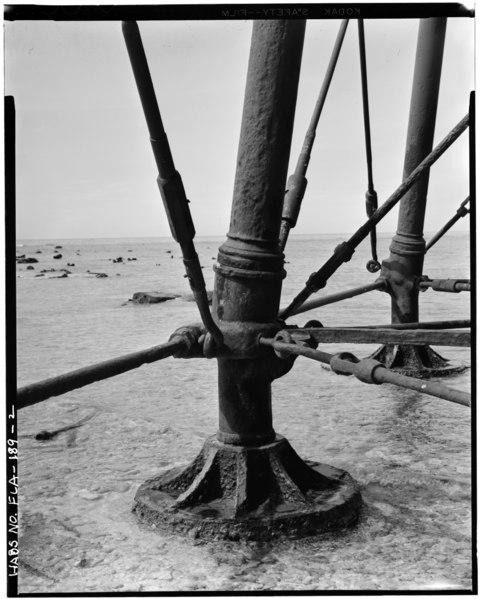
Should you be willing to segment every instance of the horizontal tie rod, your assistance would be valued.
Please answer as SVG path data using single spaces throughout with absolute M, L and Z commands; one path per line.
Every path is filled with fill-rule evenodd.
M 471 335 L 469 331 L 421 330 L 370 329 L 354 328 L 329 327 L 327 328 L 316 328 L 286 329 L 294 339 L 298 335 L 301 339 L 308 335 L 320 343 L 349 343 L 372 344 L 395 344 L 426 345 L 470 347 L 471 343 Z
M 341 327 L 345 329 L 387 329 L 404 330 L 427 329 L 432 330 L 470 328 L 471 326 L 471 319 L 465 319 L 463 320 L 428 321 L 421 322 L 401 323 L 397 323 L 378 325 L 359 325 L 351 327 Z
M 347 375 L 352 374 L 361 381 L 366 383 L 377 384 L 387 383 L 406 388 L 443 399 L 461 405 L 470 406 L 470 394 L 451 388 L 439 383 L 414 378 L 397 373 L 386 368 L 382 363 L 370 358 L 360 360 L 352 354 L 345 352 L 334 355 L 307 347 L 269 338 L 259 338 L 259 344 L 272 347 L 281 358 L 287 355 L 300 355 L 329 365 L 335 373 Z

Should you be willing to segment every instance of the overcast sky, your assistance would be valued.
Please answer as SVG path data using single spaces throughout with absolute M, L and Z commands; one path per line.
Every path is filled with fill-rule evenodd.
M 17 116 L 17 238 L 31 238 L 169 236 L 169 230 L 156 182 L 156 167 L 119 22 L 5 21 L 5 93 L 15 97 Z M 182 176 L 198 236 L 227 234 L 228 228 L 252 25 L 252 21 L 149 21 L 139 23 L 162 116 L 177 168 Z M 364 196 L 367 184 L 357 27 L 356 21 L 351 21 L 319 124 L 317 137 L 307 176 L 309 183 L 295 233 L 351 233 L 365 221 Z M 365 20 L 374 181 L 381 204 L 401 182 L 418 24 L 418 19 Z M 468 111 L 469 92 L 474 89 L 474 19 L 456 18 L 448 21 L 435 142 L 439 142 Z M 294 169 L 341 21 L 310 20 L 307 24 L 289 173 Z M 436 231 L 451 217 L 468 193 L 468 133 L 464 133 L 432 169 L 425 231 Z M 380 232 L 396 230 L 397 208 L 379 226 Z M 468 229 L 467 219 L 462 219 L 456 229 Z

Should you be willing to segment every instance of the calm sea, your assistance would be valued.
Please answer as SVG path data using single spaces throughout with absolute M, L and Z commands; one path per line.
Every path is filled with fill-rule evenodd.
M 468 589 L 471 585 L 470 462 L 470 414 L 467 408 L 390 386 L 368 386 L 350 377 L 339 377 L 315 363 L 299 357 L 292 371 L 273 385 L 274 426 L 304 458 L 325 462 L 346 470 L 360 483 L 365 506 L 360 524 L 352 531 L 336 536 L 280 543 L 268 549 L 268 560 L 248 554 L 242 568 L 238 545 L 228 549 L 241 565 L 226 563 L 224 550 L 214 560 L 203 546 L 156 531 L 142 530 L 129 512 L 137 486 L 163 468 L 189 462 L 199 451 L 205 438 L 215 432 L 217 420 L 216 361 L 169 359 L 22 410 L 19 421 L 21 440 L 21 511 L 26 531 L 39 531 L 24 542 L 26 565 L 20 578 L 20 591 L 200 590 L 325 589 Z M 165 342 L 177 326 L 200 321 L 195 305 L 184 297 L 190 294 L 178 245 L 168 239 L 56 239 L 52 240 L 18 240 L 17 253 L 35 257 L 38 264 L 17 264 L 17 371 L 18 387 L 93 363 Z M 312 273 L 329 257 L 335 246 L 349 236 L 292 236 L 286 250 L 286 272 L 281 303 L 285 307 Z M 390 322 L 389 296 L 376 291 L 291 318 L 289 322 L 301 325 L 315 317 L 326 326 L 378 324 Z M 85 573 L 66 558 L 47 561 L 35 543 L 42 539 L 40 522 L 55 531 L 54 518 L 98 542 L 101 559 Z M 432 278 L 470 278 L 468 234 L 451 231 L 428 252 L 423 272 Z M 469 293 L 437 293 L 430 290 L 420 295 L 420 320 L 466 319 L 470 317 Z M 340 291 L 376 280 L 365 268 L 369 249 L 367 241 L 330 280 L 324 294 Z M 94 414 L 69 445 L 61 436 L 41 446 L 32 437 L 38 430 L 58 428 L 89 414 Z M 198 238 L 196 243 L 208 289 L 213 288 L 213 265 L 223 238 Z M 128 301 L 136 291 L 163 291 L 180 295 L 178 299 L 155 305 L 134 305 Z M 465 348 L 434 348 L 453 362 L 470 363 L 470 351 Z M 377 346 L 326 345 L 326 351 L 348 350 L 363 358 Z M 470 369 L 445 381 L 449 386 L 470 391 Z M 387 257 L 390 235 L 379 235 L 379 259 Z M 163 562 L 159 565 L 151 548 L 161 537 Z M 192 579 L 192 567 L 197 562 L 204 576 Z M 121 567 L 121 563 L 136 563 L 136 572 Z M 68 277 L 60 277 L 59 269 L 68 269 Z M 116 551 L 101 551 L 111 543 Z M 96 277 L 89 273 L 106 273 L 107 277 Z

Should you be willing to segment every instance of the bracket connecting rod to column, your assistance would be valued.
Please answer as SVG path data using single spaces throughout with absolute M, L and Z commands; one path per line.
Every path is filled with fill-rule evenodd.
M 133 21 L 124 21 L 122 25 L 123 34 L 148 127 L 152 147 L 159 174 L 157 181 L 167 215 L 173 238 L 180 244 L 187 276 L 192 290 L 203 322 L 206 328 L 212 336 L 217 346 L 221 346 L 223 342 L 223 337 L 210 312 L 204 279 L 199 260 L 193 242 L 195 231 L 181 177 L 175 168 L 168 140 L 163 125 L 146 57 L 137 23 Z

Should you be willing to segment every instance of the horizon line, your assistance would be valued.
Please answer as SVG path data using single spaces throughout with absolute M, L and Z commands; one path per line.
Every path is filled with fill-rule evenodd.
M 28 241 L 37 240 L 41 241 L 56 240 L 68 240 L 89 239 L 94 240 L 102 239 L 106 240 L 127 239 L 149 239 L 168 240 L 175 241 L 172 236 L 148 235 L 133 235 L 129 236 L 89 236 L 63 237 L 59 236 L 39 237 L 15 237 L 15 241 Z M 342 236 L 349 235 L 345 232 L 340 232 L 324 233 L 291 233 L 290 238 L 295 237 L 322 236 Z M 209 235 L 198 235 L 193 239 L 220 238 L 227 237 L 227 234 L 213 234 Z M 396 231 L 386 232 L 381 232 L 377 231 L 377 235 L 384 236 L 392 236 L 396 234 Z M 470 233 L 469 229 L 456 229 L 458 230 L 450 231 L 450 233 Z M 424 234 L 434 234 L 438 231 L 425 231 Z

